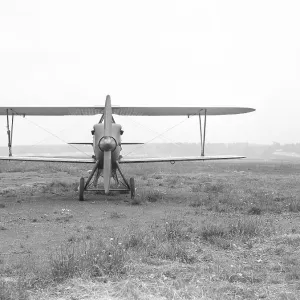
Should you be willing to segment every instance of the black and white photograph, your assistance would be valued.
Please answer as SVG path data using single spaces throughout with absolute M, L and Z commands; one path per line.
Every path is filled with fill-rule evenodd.
M 160 1 L 114 0 L 0 0 L 0 300 L 257 300 L 300 300 L 300 2 L 295 0 L 227 0 L 164 0 Z

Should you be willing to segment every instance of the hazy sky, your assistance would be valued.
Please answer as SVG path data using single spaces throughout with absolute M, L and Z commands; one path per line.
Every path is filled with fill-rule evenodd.
M 300 32 L 300 1 L 253 0 L 249 1 L 239 0 L 233 1 L 167 0 L 135 1 L 131 0 L 93 1 L 64 0 L 16 1 L 0 1 L 0 105 L 28 106 L 65 105 L 75 106 L 104 104 L 106 94 L 110 94 L 114 105 L 135 106 L 246 106 L 256 108 L 256 112 L 241 116 L 213 117 L 208 119 L 207 142 L 214 142 L 295 143 L 300 141 Z M 99 117 L 37 118 L 32 118 L 16 120 L 14 144 L 56 143 L 60 142 L 28 121 L 32 121 L 49 130 L 64 140 L 89 141 L 91 127 Z M 123 118 L 117 118 L 125 128 L 124 141 L 148 141 L 158 135 L 145 127 L 160 133 L 180 122 L 186 118 Z M 186 121 L 168 133 L 165 140 L 198 142 L 199 136 L 196 117 Z M 0 117 L 0 145 L 7 145 L 5 117 Z

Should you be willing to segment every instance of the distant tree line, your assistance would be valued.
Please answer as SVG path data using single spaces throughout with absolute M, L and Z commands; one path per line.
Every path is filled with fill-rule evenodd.
M 267 145 L 244 143 L 208 143 L 205 148 L 205 155 L 242 155 L 251 158 L 257 158 L 268 159 L 277 157 L 274 153 L 284 152 L 300 154 L 300 143 L 290 144 L 281 144 L 274 141 L 272 145 Z M 133 156 L 148 156 L 152 157 L 169 156 L 196 156 L 201 154 L 200 144 L 196 143 L 150 143 L 143 145 L 124 145 L 122 153 L 125 157 L 126 155 Z M 38 155 L 48 154 L 57 155 L 63 153 L 69 153 L 79 151 L 76 149 L 80 149 L 85 152 L 92 153 L 93 150 L 91 146 L 78 146 L 77 144 L 75 149 L 70 146 L 61 144 L 62 145 L 47 145 L 25 146 L 13 146 L 13 153 L 16 155 L 29 154 L 33 155 L 40 154 Z M 7 147 L 0 147 L 0 155 L 7 155 Z

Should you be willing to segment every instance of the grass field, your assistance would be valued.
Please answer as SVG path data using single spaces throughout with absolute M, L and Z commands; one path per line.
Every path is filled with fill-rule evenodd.
M 243 160 L 227 162 L 157 164 L 125 166 L 124 171 L 128 177 L 135 176 L 138 196 L 132 205 L 128 195 L 116 194 L 106 196 L 98 194 L 86 194 L 86 201 L 79 203 L 76 190 L 80 176 L 86 176 L 90 166 L 47 163 L 0 163 L 0 300 L 21 299 L 68 299 L 72 300 L 91 299 L 300 299 L 300 163 Z

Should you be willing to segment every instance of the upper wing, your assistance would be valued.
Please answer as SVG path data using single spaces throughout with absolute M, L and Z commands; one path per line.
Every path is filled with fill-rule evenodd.
M 173 163 L 177 161 L 194 161 L 215 160 L 220 160 L 233 159 L 237 159 L 246 158 L 243 156 L 189 156 L 185 157 L 175 157 L 155 158 L 121 158 L 118 163 L 139 163 L 168 162 Z
M 113 113 L 118 115 L 139 116 L 179 116 L 186 115 L 190 116 L 195 115 L 204 114 L 206 109 L 206 115 L 221 115 L 240 114 L 250 112 L 256 109 L 241 107 L 115 107 L 113 109 Z
M 70 158 L 50 157 L 42 157 L 26 156 L 12 157 L 14 156 L 9 157 L 5 156 L 0 156 L 0 160 L 17 161 L 26 161 L 49 162 L 53 162 L 72 163 L 95 163 L 95 160 L 91 158 L 83 159 L 85 158 Z
M 243 107 L 130 107 L 112 106 L 112 113 L 117 115 L 132 116 L 174 116 L 189 115 L 189 116 L 202 114 L 206 111 L 206 115 L 224 115 L 248 113 L 254 111 L 255 109 Z M 88 107 L 0 107 L 0 115 L 12 114 L 24 116 L 27 115 L 40 116 L 53 116 L 76 115 L 92 115 L 103 114 L 104 110 L 104 106 L 90 106 Z

